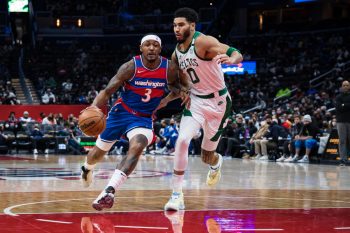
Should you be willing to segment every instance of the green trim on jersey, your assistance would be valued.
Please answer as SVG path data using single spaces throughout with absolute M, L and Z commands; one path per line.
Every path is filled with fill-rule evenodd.
M 203 99 L 207 99 L 214 98 L 215 96 L 215 94 L 213 93 L 206 95 L 195 95 L 198 97 Z M 228 91 L 226 87 L 223 89 L 218 91 L 219 96 L 221 96 L 227 93 Z
M 197 57 L 201 60 L 206 61 L 210 61 L 213 59 L 208 59 L 200 57 L 197 53 L 196 50 L 196 48 L 193 40 L 193 43 L 192 42 L 191 47 L 193 44 L 194 49 L 194 52 Z M 196 31 L 193 38 L 194 40 L 203 33 Z
M 193 43 L 194 45 L 193 40 L 197 38 L 201 33 L 197 31 L 196 30 L 191 40 L 191 42 L 188 47 L 185 51 L 181 51 L 178 49 L 178 45 L 179 45 L 177 42 L 176 49 L 177 51 L 183 54 L 186 54 L 189 50 L 191 47 Z
M 216 141 L 218 140 L 223 132 L 224 128 L 223 126 L 226 120 L 229 116 L 231 111 L 232 103 L 231 99 L 229 95 L 227 95 L 226 100 L 226 109 L 223 117 L 218 130 L 217 132 L 210 140 L 215 142 Z
M 183 112 L 183 116 L 191 116 L 192 118 L 192 113 L 190 112 L 191 111 L 186 108 L 184 108 Z

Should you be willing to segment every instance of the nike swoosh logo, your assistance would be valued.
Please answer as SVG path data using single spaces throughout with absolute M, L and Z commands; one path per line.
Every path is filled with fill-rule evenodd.
M 137 73 L 139 74 L 145 72 L 145 70 L 138 70 Z

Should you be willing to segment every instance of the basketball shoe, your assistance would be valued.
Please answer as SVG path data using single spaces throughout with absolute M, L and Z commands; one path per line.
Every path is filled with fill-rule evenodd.
M 112 186 L 108 186 L 105 190 L 103 190 L 97 198 L 93 201 L 92 206 L 95 209 L 99 211 L 100 211 L 106 208 L 112 208 L 114 203 L 114 196 L 115 190 Z
M 212 166 L 210 166 L 209 171 L 207 175 L 206 184 L 209 186 L 215 185 L 220 180 L 221 176 L 221 169 L 223 160 L 222 155 L 218 154 L 219 155 L 218 166 L 217 168 L 213 169 Z
M 85 187 L 89 187 L 91 185 L 93 178 L 93 171 L 91 170 L 86 169 L 83 165 L 81 168 L 82 172 L 81 173 L 81 180 L 84 188 Z
M 173 192 L 169 200 L 164 207 L 164 210 L 168 211 L 171 210 L 175 211 L 184 210 L 185 208 L 184 201 L 184 197 L 182 192 Z

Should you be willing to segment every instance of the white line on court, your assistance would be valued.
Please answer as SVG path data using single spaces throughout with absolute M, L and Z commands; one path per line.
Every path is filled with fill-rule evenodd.
M 336 227 L 333 229 L 338 230 L 350 230 L 350 227 Z
M 139 229 L 156 229 L 163 230 L 167 230 L 170 228 L 166 227 L 153 227 L 137 226 L 129 226 L 117 225 L 113 227 L 118 228 L 124 228 Z
M 280 200 L 284 200 L 311 201 L 320 202 L 343 203 L 350 203 L 350 202 L 346 201 L 334 200 L 318 200 L 306 198 L 305 199 L 301 198 L 272 198 L 259 196 L 255 197 L 230 196 L 196 196 L 188 195 L 187 198 L 213 198 L 213 197 L 217 198 L 228 199 L 259 199 Z M 38 204 L 48 203 L 63 202 L 74 201 L 94 199 L 96 198 L 80 198 L 78 199 L 69 199 L 53 200 L 36 202 L 26 203 L 16 205 L 5 208 L 3 212 L 7 215 L 14 216 L 18 216 L 18 214 L 13 213 L 12 210 L 19 207 Z M 212 210 L 258 210 L 256 209 L 232 209 L 234 208 L 227 209 L 223 208 L 221 209 L 201 209 L 201 211 Z M 144 199 L 164 198 L 168 198 L 170 196 L 151 196 L 147 197 L 140 197 Z M 276 209 L 306 209 L 301 207 L 302 208 L 259 208 L 259 210 Z M 340 208 L 350 208 L 348 207 L 317 207 L 315 208 L 306 208 L 309 209 L 319 209 Z M 127 199 L 138 198 L 136 197 L 132 197 L 119 197 L 116 199 Z M 141 212 L 139 211 L 117 211 L 120 212 Z M 146 210 L 142 210 L 142 212 L 150 212 Z M 156 210 L 150 210 L 153 211 L 158 211 Z M 51 212 L 47 214 L 52 214 Z M 198 210 L 193 210 L 196 211 Z M 82 212 L 77 212 L 80 213 Z M 46 213 L 41 213 L 44 214 Z
M 37 221 L 48 222 L 57 223 L 68 224 L 72 224 L 73 222 L 58 221 L 56 220 L 42 219 L 36 219 Z

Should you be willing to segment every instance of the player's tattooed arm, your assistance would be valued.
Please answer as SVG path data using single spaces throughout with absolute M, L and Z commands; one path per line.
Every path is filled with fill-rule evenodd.
M 168 88 L 171 92 L 164 98 L 163 98 L 158 106 L 155 111 L 164 107 L 171 101 L 181 97 L 182 101 L 182 104 L 186 104 L 189 100 L 188 89 L 189 85 L 186 76 L 184 76 L 179 68 L 175 53 L 172 54 L 172 59 L 169 63 L 167 79 L 168 83 Z
M 132 78 L 134 74 L 135 70 L 135 68 L 133 60 L 129 60 L 131 61 L 125 63 L 121 66 L 117 72 L 109 82 L 107 86 L 104 90 L 100 91 L 99 93 L 94 100 L 92 104 L 92 106 L 102 107 L 102 106 L 106 104 L 108 100 L 112 95 L 112 94 L 116 92 L 123 83 L 127 80 Z

